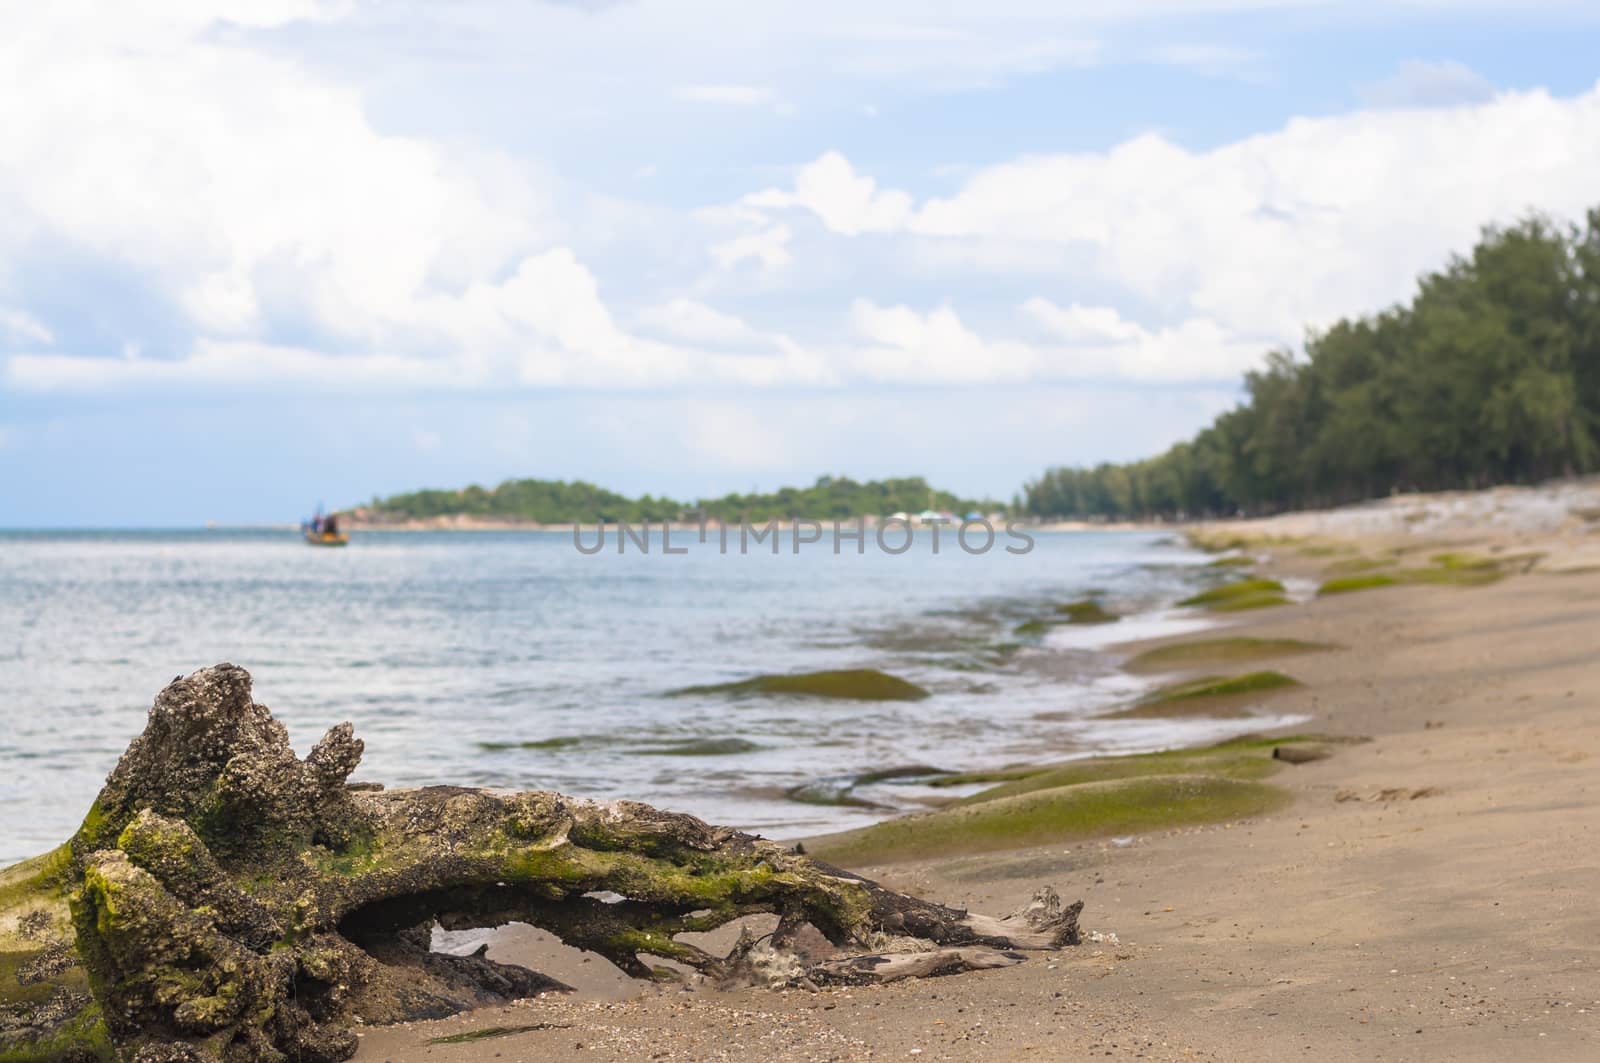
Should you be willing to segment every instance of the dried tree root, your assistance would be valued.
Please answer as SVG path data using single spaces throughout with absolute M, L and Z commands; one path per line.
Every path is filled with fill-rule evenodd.
M 233 665 L 220 665 L 174 681 L 156 698 L 145 732 L 129 746 L 73 841 L 60 875 L 94 1002 L 34 1033 L 54 1035 L 99 1013 L 120 1055 L 141 1060 L 343 1060 L 357 1048 L 351 1025 L 439 1016 L 564 986 L 549 978 L 479 956 L 453 957 L 428 951 L 432 928 L 458 929 L 526 922 L 605 957 L 636 978 L 677 977 L 662 959 L 721 980 L 739 977 L 751 962 L 749 940 L 722 957 L 677 939 L 758 912 L 780 916 L 771 946 L 780 949 L 807 923 L 841 948 L 859 947 L 886 934 L 930 942 L 941 949 L 853 957 L 817 964 L 794 977 L 801 984 L 893 980 L 1020 962 L 1018 951 L 1075 945 L 1081 902 L 1066 907 L 1046 888 L 1026 910 L 1004 919 L 976 915 L 898 893 L 765 840 L 631 801 L 592 802 L 548 792 L 496 793 L 455 787 L 379 792 L 345 785 L 363 750 L 347 723 L 333 728 L 303 760 L 295 758 L 282 725 L 251 699 L 249 675 Z

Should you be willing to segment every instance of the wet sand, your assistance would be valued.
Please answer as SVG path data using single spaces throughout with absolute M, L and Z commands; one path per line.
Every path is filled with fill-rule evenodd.
M 1043 882 L 1084 901 L 1085 944 L 1002 970 L 876 987 L 819 991 L 636 989 L 586 972 L 580 957 L 552 964 L 541 946 L 498 941 L 491 955 L 589 984 L 582 998 L 542 998 L 446 1020 L 366 1031 L 358 1060 L 659 1060 L 1050 1059 L 1104 1058 L 1252 1060 L 1586 1060 L 1600 1058 L 1600 918 L 1593 895 L 1600 878 L 1600 572 L 1561 559 L 1590 557 L 1600 534 L 1570 521 L 1558 528 L 1495 530 L 1504 548 L 1549 550 L 1544 567 L 1485 587 L 1404 586 L 1354 593 L 1226 617 L 1226 634 L 1332 642 L 1341 648 L 1277 663 L 1306 686 L 1275 695 L 1271 711 L 1301 711 L 1314 718 L 1296 731 L 1372 738 L 1272 777 L 1295 796 L 1287 810 L 1249 821 L 1108 840 L 855 869 L 896 888 L 998 915 L 1015 909 Z M 1331 557 L 1281 546 L 1265 573 L 1317 577 Z M 429 1040 L 491 1027 L 527 1027 L 525 1032 L 468 1043 L 428 1045 Z M 1483 534 L 1432 527 L 1429 534 L 1497 545 Z M 1383 545 L 1418 544 L 1413 532 L 1386 530 Z

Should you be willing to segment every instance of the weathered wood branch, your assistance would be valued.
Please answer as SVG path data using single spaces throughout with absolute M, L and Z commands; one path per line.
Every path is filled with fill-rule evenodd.
M 60 1044 L 63 1058 L 99 1052 L 101 1030 L 123 1055 L 141 1060 L 342 1060 L 356 1049 L 351 1024 L 429 1017 L 562 987 L 546 977 L 483 957 L 431 953 L 431 931 L 529 922 L 642 978 L 676 977 L 663 960 L 722 980 L 738 977 L 752 960 L 749 938 L 724 957 L 678 938 L 760 912 L 781 917 L 769 945 L 780 950 L 808 923 L 839 947 L 861 948 L 885 935 L 924 940 L 943 948 L 843 958 L 796 970 L 795 983 L 883 981 L 1019 963 L 1019 951 L 1076 944 L 1079 903 L 1066 907 L 1046 888 L 1025 911 L 1000 920 L 910 897 L 760 838 L 633 802 L 586 802 L 550 792 L 498 793 L 450 786 L 398 791 L 353 790 L 345 785 L 363 750 L 347 723 L 331 729 L 304 760 L 295 757 L 282 726 L 252 700 L 245 671 L 223 664 L 175 681 L 156 698 L 145 732 L 130 745 L 70 845 L 23 883 L 17 904 L 35 906 L 32 961 L 50 953 L 58 965 L 37 997 L 57 1003 L 0 1018 L 0 1046 Z

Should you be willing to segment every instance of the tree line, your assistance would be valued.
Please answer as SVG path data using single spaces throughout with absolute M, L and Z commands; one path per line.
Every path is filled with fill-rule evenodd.
M 993 512 L 1003 507 L 993 500 L 964 499 L 946 491 L 934 490 L 922 476 L 860 482 L 846 477 L 823 476 L 809 487 L 786 487 L 772 492 L 732 493 L 718 498 L 684 502 L 647 494 L 634 499 L 586 482 L 530 479 L 509 480 L 489 489 L 475 484 L 463 489 L 428 489 L 375 499 L 357 513 L 362 518 L 393 521 L 461 515 L 484 518 L 545 523 L 637 522 L 671 520 L 767 521 L 776 518 L 842 519 L 935 509 L 963 514 L 974 511 Z
M 1582 225 L 1562 225 L 1537 214 L 1512 227 L 1488 227 L 1468 256 L 1455 255 L 1444 269 L 1422 276 L 1412 301 L 1366 317 L 1344 320 L 1308 337 L 1302 358 L 1278 350 L 1244 379 L 1245 399 L 1192 438 L 1151 459 L 1125 464 L 1053 468 L 1025 486 L 1020 506 L 1030 515 L 1056 517 L 1167 518 L 1273 512 L 1344 504 L 1397 492 L 1477 488 L 1500 483 L 1525 483 L 1592 472 L 1600 466 L 1600 211 L 1597 207 Z

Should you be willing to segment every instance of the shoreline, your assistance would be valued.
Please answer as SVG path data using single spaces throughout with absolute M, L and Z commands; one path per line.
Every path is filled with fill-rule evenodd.
M 497 1054 L 542 1058 L 774 1059 L 1044 1059 L 1087 1054 L 1168 1059 L 1392 1058 L 1397 1059 L 1592 1059 L 1600 1045 L 1600 940 L 1590 898 L 1600 867 L 1594 809 L 1600 789 L 1600 666 L 1593 649 L 1600 622 L 1600 513 L 1505 504 L 1501 497 L 1470 496 L 1444 520 L 1398 519 L 1368 535 L 1351 535 L 1349 510 L 1196 527 L 1190 540 L 1218 551 L 1217 586 L 1188 600 L 1212 610 L 1205 630 L 1105 643 L 1124 670 L 1156 685 L 1131 707 L 1154 719 L 1304 716 L 1306 723 L 1258 730 L 1273 737 L 1171 753 L 1061 760 L 1042 748 L 1031 765 L 970 774 L 992 789 L 947 808 L 805 842 L 808 852 L 901 891 L 996 915 L 1019 907 L 1041 882 L 1086 902 L 1083 946 L 981 974 L 854 989 L 677 988 L 639 983 L 518 923 L 435 944 L 534 969 L 579 987 L 577 996 L 535 998 L 433 1021 L 363 1029 L 358 1059 L 462 1061 Z M 1022 822 L 1041 808 L 1072 811 L 1074 797 L 1139 794 L 1147 776 L 1172 781 L 1148 815 Z M 1193 816 L 1203 783 L 1239 800 Z M 697 943 L 725 952 L 732 925 Z
M 353 533 L 401 533 L 447 531 L 480 532 L 545 532 L 566 533 L 618 526 L 617 522 L 595 523 L 548 523 L 514 520 L 499 520 L 462 516 L 451 516 L 390 522 L 341 521 L 341 528 Z M 1182 531 L 1182 526 L 1157 522 L 1102 522 L 1067 520 L 1035 521 L 1019 519 L 1014 522 L 1017 527 L 1033 532 L 1146 531 Z M 803 518 L 752 522 L 757 527 L 775 526 L 781 530 L 791 530 L 800 522 L 830 527 L 836 518 L 811 520 Z M 874 527 L 888 519 L 876 516 L 837 518 L 842 528 Z M 671 532 L 696 532 L 702 527 L 699 522 L 670 521 L 664 523 Z M 737 530 L 739 523 L 708 520 L 703 527 L 713 531 L 726 527 Z M 631 522 L 633 527 L 661 528 L 663 521 Z M 958 527 L 961 521 L 937 522 L 944 528 Z M 933 522 L 911 521 L 911 527 L 929 527 Z M 986 519 L 995 524 L 997 518 L 990 514 Z M 278 526 L 261 526 L 274 529 Z
M 1000 971 L 853 991 L 663 990 L 579 999 L 544 998 L 431 1023 L 366 1031 L 358 1059 L 468 1061 L 490 1045 L 427 1043 L 429 1039 L 497 1026 L 555 1024 L 494 1040 L 493 1049 L 533 1057 L 629 1060 L 645 1047 L 662 1059 L 820 1058 L 1047 1059 L 1092 1052 L 1122 1057 L 1278 1060 L 1314 1047 L 1312 1058 L 1497 1059 L 1525 1050 L 1542 1059 L 1590 1059 L 1600 1043 L 1600 957 L 1587 900 L 1597 873 L 1592 807 L 1600 788 L 1600 680 L 1591 642 L 1600 622 L 1600 575 L 1581 564 L 1600 537 L 1582 527 L 1483 534 L 1477 527 L 1340 538 L 1317 526 L 1290 533 L 1269 521 L 1206 526 L 1201 534 L 1242 538 L 1266 575 L 1322 580 L 1338 562 L 1394 553 L 1399 560 L 1470 541 L 1493 556 L 1539 547 L 1539 565 L 1484 586 L 1397 585 L 1226 616 L 1229 636 L 1303 639 L 1337 647 L 1283 665 L 1302 685 L 1273 701 L 1313 717 L 1303 730 L 1368 742 L 1340 744 L 1330 758 L 1283 768 L 1271 781 L 1290 793 L 1289 808 L 1237 821 L 851 867 L 889 886 L 986 910 L 1007 910 L 1043 880 L 1086 902 L 1083 947 Z M 1117 646 L 1126 653 L 1195 641 L 1188 634 Z M 534 942 L 529 963 L 546 959 Z

